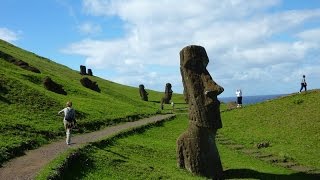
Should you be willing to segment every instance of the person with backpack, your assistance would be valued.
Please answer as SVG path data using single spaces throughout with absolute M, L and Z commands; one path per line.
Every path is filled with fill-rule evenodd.
M 66 108 L 65 108 L 58 112 L 58 114 L 64 113 L 64 117 L 63 121 L 66 132 L 66 144 L 70 145 L 71 143 L 71 131 L 75 124 L 75 111 L 72 107 L 72 102 L 70 101 L 69 100 L 66 104 Z

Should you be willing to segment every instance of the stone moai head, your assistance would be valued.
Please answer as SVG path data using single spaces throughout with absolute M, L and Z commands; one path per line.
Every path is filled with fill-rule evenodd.
M 172 85 L 170 83 L 166 83 L 165 89 L 165 93 L 172 93 L 173 92 L 172 89 Z
M 87 74 L 86 71 L 86 66 L 82 65 L 80 65 L 80 74 L 82 75 L 86 75 Z
M 180 51 L 180 68 L 184 89 L 184 96 L 186 101 L 189 105 L 189 122 L 199 127 L 205 127 L 209 128 L 218 129 L 222 127 L 219 107 L 220 103 L 216 97 L 224 91 L 223 87 L 219 86 L 212 78 L 206 68 L 209 62 L 207 54 L 204 48 L 200 46 L 191 45 L 184 48 Z
M 92 69 L 88 69 L 88 73 L 86 73 L 90 76 L 93 76 Z
M 148 101 L 148 93 L 145 91 L 144 86 L 145 85 L 141 84 L 139 86 L 139 91 L 141 99 L 145 101 Z

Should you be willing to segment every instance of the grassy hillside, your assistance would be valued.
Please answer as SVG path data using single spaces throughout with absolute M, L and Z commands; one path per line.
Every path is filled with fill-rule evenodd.
M 223 104 L 224 113 L 221 113 L 224 127 L 218 131 L 217 141 L 226 179 L 319 179 L 320 161 L 319 150 L 320 124 L 318 103 L 320 99 L 320 90 L 315 90 L 305 93 L 292 95 L 230 111 L 226 111 L 226 104 Z M 50 164 L 40 175 L 38 179 L 44 179 L 62 169 L 61 164 L 70 164 L 61 174 L 63 178 L 90 179 L 192 179 L 201 179 L 201 177 L 196 177 L 184 170 L 177 168 L 176 163 L 176 140 L 181 133 L 186 130 L 188 123 L 188 115 L 178 115 L 176 119 L 149 130 L 142 130 L 131 136 L 121 136 L 98 142 L 77 151 L 79 158 L 71 158 L 70 162 L 66 162 L 66 156 L 60 157 Z M 296 163 L 300 169 L 292 169 L 288 166 L 282 166 L 281 163 L 285 164 Z M 258 148 L 259 143 L 268 143 L 269 146 Z M 273 160 L 281 160 L 281 162 L 273 162 Z M 257 154 L 250 152 L 258 152 Z
M 80 80 L 83 76 L 77 71 L 72 70 L 65 66 L 56 63 L 50 60 L 14 46 L 4 41 L 0 40 L 0 128 L 0 164 L 6 160 L 21 153 L 26 149 L 38 146 L 64 134 L 62 123 L 62 117 L 57 115 L 58 111 L 65 107 L 65 103 L 69 100 L 72 101 L 77 113 L 77 118 L 81 132 L 97 129 L 103 126 L 126 121 L 134 120 L 139 117 L 153 115 L 151 114 L 161 113 L 159 102 L 164 93 L 147 90 L 149 94 L 149 102 L 140 100 L 138 88 L 131 87 L 122 85 L 93 76 L 86 76 L 91 80 L 96 82 L 101 90 L 100 93 L 84 87 L 81 85 Z M 61 85 L 68 95 L 62 95 L 48 90 L 44 87 L 43 82 L 46 77 L 50 77 L 55 82 Z M 21 60 L 38 69 L 42 73 L 36 73 L 22 68 L 9 61 L 17 61 Z M 173 101 L 178 102 L 183 102 L 183 96 L 174 94 Z M 169 108 L 168 104 L 165 108 Z
M 246 147 L 253 148 L 257 146 L 257 144 L 265 142 L 269 143 L 269 147 L 261 148 L 260 151 L 262 151 L 273 154 L 309 167 L 320 169 L 320 158 L 319 154 L 320 146 L 320 133 L 319 129 L 320 125 L 320 111 L 319 107 L 320 95 L 320 90 L 315 90 L 300 94 L 295 94 L 269 101 L 226 112 L 222 113 L 222 117 L 224 125 L 220 132 L 237 143 L 245 145 Z
M 187 115 L 178 115 L 176 119 L 160 124 L 156 128 L 148 129 L 136 130 L 123 135 L 116 136 L 87 146 L 82 149 L 69 152 L 67 153 L 73 155 L 69 158 L 65 155 L 56 159 L 43 169 L 36 179 L 46 179 L 50 176 L 56 177 L 60 174 L 60 179 L 151 179 L 208 179 L 193 175 L 186 170 L 177 167 L 176 154 L 176 141 L 178 136 L 185 131 L 188 125 Z M 224 146 L 218 143 L 218 147 L 224 170 L 224 175 L 226 179 L 314 179 L 315 176 L 297 172 L 262 161 Z M 63 167 L 62 164 L 69 165 Z

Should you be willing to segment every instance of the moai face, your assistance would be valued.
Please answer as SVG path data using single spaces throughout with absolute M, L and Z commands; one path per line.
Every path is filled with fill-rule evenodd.
M 215 82 L 213 80 L 206 68 L 209 62 L 208 57 L 204 48 L 200 46 L 188 46 L 180 51 L 180 67 L 184 89 L 184 94 L 186 102 L 189 104 L 189 118 L 190 122 L 200 127 L 206 127 L 216 129 L 221 128 L 222 126 L 219 107 L 220 103 L 217 98 L 218 95 L 222 93 L 225 90 Z
M 147 97 L 148 93 L 145 91 L 144 87 L 145 86 L 141 84 L 140 86 L 139 84 L 139 91 L 141 99 L 145 101 L 148 101 L 148 95 Z

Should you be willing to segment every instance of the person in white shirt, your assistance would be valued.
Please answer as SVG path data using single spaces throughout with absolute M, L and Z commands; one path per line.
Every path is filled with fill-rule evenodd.
M 242 107 L 242 93 L 241 89 L 237 89 L 236 91 L 237 101 L 237 107 L 239 107 L 237 108 Z
M 305 75 L 303 75 L 303 77 L 301 81 L 301 87 L 299 92 L 301 93 L 302 89 L 304 88 L 306 92 L 307 90 L 307 85 L 305 77 Z
M 69 100 L 66 104 L 66 108 L 65 108 L 58 112 L 58 114 L 60 114 L 64 113 L 64 117 L 63 121 L 66 132 L 66 143 L 67 145 L 71 145 L 71 131 L 74 126 L 75 120 L 75 112 L 73 108 L 72 107 L 72 102 L 70 101 Z

